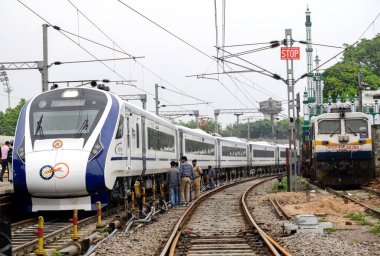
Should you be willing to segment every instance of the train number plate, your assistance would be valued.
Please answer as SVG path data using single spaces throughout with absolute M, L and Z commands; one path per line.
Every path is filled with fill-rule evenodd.
M 332 146 L 327 146 L 327 150 L 330 151 L 356 151 L 360 150 L 361 146 L 359 145 L 336 145 Z

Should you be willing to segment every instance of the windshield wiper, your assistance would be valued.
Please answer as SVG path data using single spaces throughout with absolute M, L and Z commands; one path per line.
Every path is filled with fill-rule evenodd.
M 356 136 L 358 135 L 353 131 L 351 129 L 351 127 L 350 129 L 347 125 L 346 128 L 349 132 L 350 132 Z
M 37 136 L 38 132 L 39 134 L 42 137 L 40 138 L 44 138 L 43 130 L 42 126 L 43 114 L 42 114 L 38 122 L 37 123 L 36 131 L 35 132 L 34 136 Z
M 339 134 L 337 133 L 340 129 L 340 127 L 339 127 L 333 131 L 330 135 L 331 138 L 334 134 Z
M 76 132 L 76 137 L 79 138 L 80 138 L 84 131 L 88 129 L 88 116 L 87 119 L 84 120 L 82 124 L 78 130 L 77 134 Z

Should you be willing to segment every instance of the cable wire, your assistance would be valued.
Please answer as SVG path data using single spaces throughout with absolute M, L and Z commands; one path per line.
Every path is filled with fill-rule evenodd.
M 94 26 L 105 36 L 115 45 L 122 51 L 119 51 L 113 48 L 103 45 L 102 46 L 106 47 L 115 51 L 120 52 L 124 54 L 131 55 L 128 53 L 118 44 L 109 36 L 86 15 L 81 11 L 69 0 L 67 1 L 78 11 Z M 177 87 L 167 81 L 147 67 L 145 66 L 141 63 L 135 60 L 141 67 L 146 69 L 147 70 L 152 74 L 169 85 L 181 92 L 183 96 L 189 97 L 197 100 L 202 102 L 206 102 L 205 100 L 199 99 L 198 99 L 187 94 L 183 91 L 181 90 Z M 93 40 L 85 39 L 95 43 Z

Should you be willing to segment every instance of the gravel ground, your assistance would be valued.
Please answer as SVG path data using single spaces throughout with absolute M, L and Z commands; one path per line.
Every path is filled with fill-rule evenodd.
M 137 229 L 131 229 L 129 233 L 119 232 L 102 244 L 94 255 L 142 255 L 147 256 L 154 255 L 158 255 L 164 244 L 167 240 L 178 220 L 187 208 L 179 207 L 171 210 L 163 214 L 159 214 L 153 222 L 147 225 L 144 225 Z
M 380 255 L 380 241 L 379 236 L 368 232 L 368 226 L 356 226 L 355 229 L 347 230 L 337 230 L 336 232 L 329 234 L 299 233 L 289 236 L 283 236 L 282 231 L 283 224 L 289 222 L 280 220 L 276 216 L 268 199 L 268 194 L 264 191 L 270 191 L 273 182 L 269 182 L 264 185 L 266 187 L 261 186 L 257 189 L 253 190 L 249 198 L 249 205 L 258 224 L 286 249 L 294 255 L 296 256 L 303 255 L 334 255 Z

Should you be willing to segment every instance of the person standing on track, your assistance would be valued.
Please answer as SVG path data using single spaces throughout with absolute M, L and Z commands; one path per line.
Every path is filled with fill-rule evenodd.
M 182 156 L 180 160 L 181 162 L 180 168 L 181 180 L 181 201 L 183 206 L 187 206 L 189 205 L 190 197 L 190 189 L 191 183 L 194 179 L 194 176 L 192 166 L 187 162 L 187 158 L 186 156 Z M 186 198 L 185 195 L 185 190 L 186 192 Z
M 169 191 L 171 202 L 171 206 L 172 208 L 176 206 L 180 203 L 178 199 L 178 187 L 179 189 L 181 183 L 181 179 L 179 171 L 176 167 L 176 163 L 175 161 L 171 161 L 170 164 L 171 168 L 168 170 L 166 182 L 169 189 Z
M 214 189 L 215 187 L 215 183 L 216 173 L 215 169 L 214 169 L 210 166 L 208 166 L 208 173 L 209 177 L 210 189 Z
M 3 177 L 6 167 L 7 169 L 8 161 L 7 161 L 9 146 L 10 145 L 9 141 L 6 141 L 4 146 L 1 147 L 1 163 L 2 169 L 0 175 L 0 181 L 3 182 Z
M 195 199 L 199 197 L 200 195 L 201 183 L 201 179 L 203 172 L 201 168 L 197 165 L 197 160 L 193 159 L 195 160 L 192 160 L 192 166 L 194 174 L 194 185 L 195 195 Z

